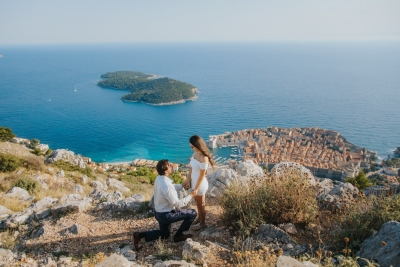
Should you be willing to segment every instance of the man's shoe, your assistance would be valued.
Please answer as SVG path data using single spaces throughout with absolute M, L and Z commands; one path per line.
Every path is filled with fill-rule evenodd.
M 140 247 L 139 249 L 140 236 L 139 238 L 139 232 L 134 232 L 133 235 L 134 242 L 134 246 L 136 251 L 139 251 Z
M 176 242 L 186 241 L 187 239 L 192 237 L 194 235 L 190 234 L 182 234 L 179 236 L 175 236 L 173 237 L 173 241 Z

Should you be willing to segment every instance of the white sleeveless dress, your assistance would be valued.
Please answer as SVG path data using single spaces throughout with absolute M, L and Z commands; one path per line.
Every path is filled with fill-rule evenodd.
M 207 170 L 209 165 L 209 163 L 202 163 L 197 160 L 193 157 L 191 157 L 190 161 L 190 165 L 192 169 L 191 176 L 191 188 L 194 189 L 197 183 L 198 179 L 200 175 L 200 170 Z M 197 195 L 201 196 L 205 195 L 207 190 L 208 190 L 208 182 L 206 177 L 205 177 L 199 187 Z

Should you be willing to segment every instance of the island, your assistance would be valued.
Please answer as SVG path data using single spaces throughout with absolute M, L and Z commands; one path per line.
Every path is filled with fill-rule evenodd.
M 122 96 L 122 101 L 135 102 L 141 102 L 152 105 L 169 105 L 183 103 L 187 101 L 193 101 L 197 99 L 196 93 L 198 92 L 197 88 L 193 85 L 166 77 L 159 77 L 158 75 L 150 74 L 134 71 L 118 71 L 114 72 L 111 72 L 101 75 L 102 80 L 98 82 L 97 86 L 104 88 L 130 91 L 130 93 Z

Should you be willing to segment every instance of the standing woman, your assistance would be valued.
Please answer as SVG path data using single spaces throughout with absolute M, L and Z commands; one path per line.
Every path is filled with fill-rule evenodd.
M 190 186 L 195 194 L 194 198 L 196 202 L 198 211 L 198 218 L 193 224 L 200 223 L 200 225 L 192 229 L 198 231 L 206 227 L 205 218 L 206 220 L 205 199 L 205 195 L 208 188 L 208 182 L 206 178 L 206 172 L 210 164 L 213 168 L 215 163 L 213 160 L 210 152 L 204 140 L 199 136 L 195 135 L 189 138 L 190 145 L 194 152 L 193 156 L 190 159 L 190 168 L 187 179 L 184 184 L 184 187 L 187 188 Z

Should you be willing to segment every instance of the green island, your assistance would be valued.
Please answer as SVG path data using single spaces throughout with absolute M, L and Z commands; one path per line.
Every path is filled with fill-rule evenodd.
M 198 90 L 193 85 L 166 77 L 159 77 L 156 75 L 152 75 L 134 71 L 117 71 L 115 72 L 111 72 L 101 75 L 102 80 L 98 82 L 97 86 L 104 88 L 120 90 L 130 90 L 129 94 L 122 96 L 122 101 L 137 102 L 141 102 L 153 105 L 168 105 L 181 103 L 196 100 Z

